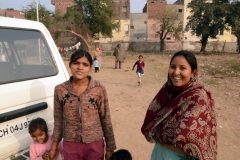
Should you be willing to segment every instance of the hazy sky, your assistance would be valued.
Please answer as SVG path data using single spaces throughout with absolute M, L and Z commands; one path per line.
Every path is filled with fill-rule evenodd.
M 22 10 L 22 8 L 27 6 L 29 4 L 36 1 L 37 0 L 0 0 L 0 9 L 13 8 L 16 10 Z M 141 13 L 144 6 L 146 2 L 146 0 L 130 0 L 131 5 L 130 3 L 131 9 L 130 7 L 131 13 Z M 54 7 L 51 3 L 51 0 L 38 0 L 38 2 L 42 5 L 43 5 L 48 9 L 54 11 Z M 169 4 L 170 4 L 176 1 L 177 0 L 167 0 Z

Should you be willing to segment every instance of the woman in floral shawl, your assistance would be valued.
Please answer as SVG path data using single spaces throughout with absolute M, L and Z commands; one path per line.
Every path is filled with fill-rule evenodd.
M 199 83 L 197 78 L 198 74 L 197 63 L 196 57 L 190 52 L 186 51 L 180 51 L 175 53 L 170 62 L 170 65 L 168 73 L 168 81 L 163 86 L 150 104 L 141 130 L 143 134 L 149 142 L 155 143 L 151 158 L 151 160 L 196 160 L 196 159 L 203 160 L 216 160 L 217 156 L 217 141 L 216 124 L 217 126 L 215 115 L 214 101 L 211 96 L 211 94 L 203 85 Z

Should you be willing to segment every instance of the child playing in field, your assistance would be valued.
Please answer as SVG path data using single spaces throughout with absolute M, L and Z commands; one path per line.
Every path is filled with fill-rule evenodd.
M 138 62 L 137 60 L 133 66 L 132 70 L 134 70 L 134 69 L 137 64 L 137 68 L 136 73 L 138 76 L 138 83 L 140 86 L 141 82 L 141 76 L 144 75 L 144 70 L 143 70 L 145 66 L 145 64 L 143 60 L 143 56 L 141 55 L 140 54 L 138 58 L 139 58 Z
M 100 63 L 99 62 L 97 59 L 98 58 L 94 58 L 94 60 L 93 64 L 95 68 L 95 73 L 99 72 Z
M 132 160 L 132 158 L 131 154 L 128 150 L 124 149 L 121 149 L 113 153 L 110 159 L 111 160 Z
M 33 141 L 30 145 L 30 159 L 33 160 L 48 160 L 49 150 L 51 149 L 52 143 L 52 137 L 49 133 L 48 135 L 48 128 L 45 120 L 41 118 L 32 119 L 29 125 L 29 133 L 31 136 L 33 140 Z M 58 151 L 54 159 L 55 160 L 62 160 L 61 156 L 60 151 L 62 151 L 62 143 L 59 143 L 58 147 Z

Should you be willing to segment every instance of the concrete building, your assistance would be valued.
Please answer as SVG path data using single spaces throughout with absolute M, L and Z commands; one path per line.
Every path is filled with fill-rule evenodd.
M 0 16 L 6 17 L 10 17 L 15 18 L 25 19 L 24 13 L 20 11 L 16 10 L 15 10 L 12 8 L 7 8 L 9 9 L 1 10 L 0 11 Z
M 119 27 L 117 29 L 113 30 L 113 37 L 111 38 L 102 36 L 101 34 L 96 37 L 94 41 L 94 42 L 98 43 L 115 42 L 129 42 L 130 40 L 130 31 L 131 33 L 130 26 L 130 0 L 113 0 L 112 2 L 114 6 L 114 10 L 116 14 L 116 15 L 114 18 L 115 22 L 119 23 Z
M 183 8 L 183 2 L 181 2 L 181 0 L 178 1 L 173 4 L 166 4 L 168 3 L 164 0 L 148 0 L 144 8 L 143 7 L 143 12 L 147 13 L 148 17 L 147 24 L 147 41 L 150 42 L 158 42 L 160 41 L 159 36 L 160 35 L 155 32 L 159 32 L 161 24 L 156 20 L 156 16 L 168 8 L 170 8 L 170 7 L 176 10 L 177 10 L 179 18 L 178 19 L 176 22 L 177 25 L 180 21 L 183 21 L 183 13 L 184 15 Z M 168 33 L 166 38 L 165 41 L 174 41 L 176 40 L 172 34 L 173 33 Z
M 147 13 L 147 41 L 150 42 L 159 42 L 159 38 L 157 36 L 156 32 L 159 31 L 160 27 L 160 25 L 155 19 L 156 16 L 161 10 L 165 10 L 167 5 L 167 2 L 164 0 L 147 0 L 147 2 L 144 7 L 143 10 L 144 13 Z
M 112 38 L 106 37 L 105 37 L 102 35 L 101 34 L 96 36 L 94 42 L 99 43 L 117 42 L 129 42 L 130 40 L 130 28 L 129 30 L 130 23 L 130 19 L 127 19 L 123 20 L 114 20 L 119 23 L 119 27 L 117 29 L 113 30 L 113 36 Z
M 116 14 L 115 19 L 116 20 L 121 20 L 130 19 L 130 0 L 112 0 L 112 2 L 114 6 L 114 10 Z
M 75 3 L 74 4 L 74 0 L 51 0 L 51 2 L 55 7 L 55 11 L 59 11 L 60 14 L 65 14 L 67 11 L 68 7 L 72 7 Z
M 130 30 L 130 41 L 133 42 L 142 42 L 147 41 L 147 14 L 145 13 L 131 13 L 130 16 L 130 25 L 131 23 Z

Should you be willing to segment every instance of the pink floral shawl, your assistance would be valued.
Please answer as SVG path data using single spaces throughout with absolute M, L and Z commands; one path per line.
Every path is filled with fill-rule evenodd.
M 182 87 L 173 87 L 169 79 L 163 86 L 157 94 L 150 104 L 145 117 L 144 123 L 141 130 L 146 139 L 150 142 L 169 144 L 173 145 L 183 150 L 187 154 L 198 159 L 203 160 L 216 160 L 217 152 L 217 138 L 216 127 L 217 125 L 215 115 L 214 101 L 211 96 L 211 93 L 205 89 L 205 87 L 196 81 L 192 82 L 192 81 Z

